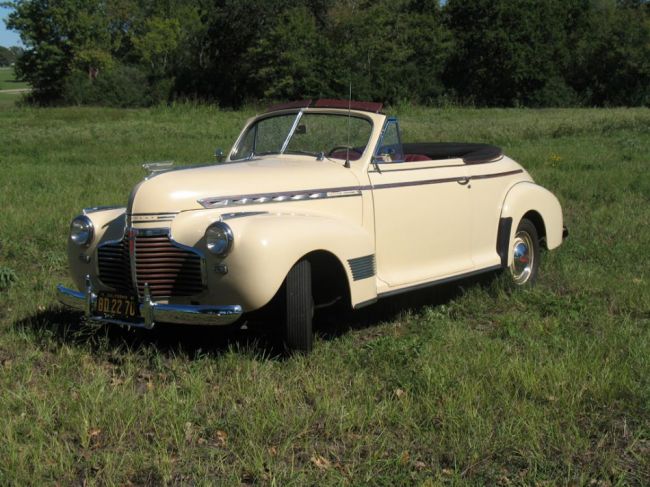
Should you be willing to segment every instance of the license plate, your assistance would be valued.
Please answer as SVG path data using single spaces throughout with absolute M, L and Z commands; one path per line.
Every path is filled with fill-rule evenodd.
M 131 320 L 139 317 L 139 307 L 137 298 L 134 296 L 110 293 L 99 293 L 97 298 L 96 307 L 96 312 L 115 318 Z

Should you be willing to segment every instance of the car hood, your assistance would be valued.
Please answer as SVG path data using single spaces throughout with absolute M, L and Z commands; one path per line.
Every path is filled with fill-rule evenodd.
M 162 173 L 145 180 L 135 187 L 131 196 L 128 211 L 133 214 L 156 213 L 171 213 L 205 208 L 198 201 L 205 199 L 240 199 L 245 196 L 274 195 L 293 192 L 341 189 L 358 186 L 359 183 L 353 172 L 339 164 L 328 160 L 319 161 L 312 158 L 286 156 L 278 158 L 270 158 L 190 168 L 182 168 Z

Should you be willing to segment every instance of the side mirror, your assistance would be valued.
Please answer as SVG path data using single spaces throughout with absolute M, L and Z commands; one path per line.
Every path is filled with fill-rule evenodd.
M 223 149 L 219 148 L 218 147 L 215 151 L 214 155 L 218 163 L 219 162 L 223 162 L 225 159 L 225 155 Z

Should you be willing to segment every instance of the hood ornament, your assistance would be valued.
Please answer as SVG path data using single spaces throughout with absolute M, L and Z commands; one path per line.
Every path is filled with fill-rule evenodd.
M 174 161 L 160 161 L 158 162 L 145 163 L 141 165 L 147 173 L 146 180 L 156 175 L 173 169 Z

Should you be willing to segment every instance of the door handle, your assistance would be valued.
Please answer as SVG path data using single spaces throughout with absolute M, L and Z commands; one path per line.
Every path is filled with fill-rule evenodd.
M 469 183 L 470 179 L 467 177 L 464 177 L 457 179 L 457 183 L 461 185 L 466 185 Z

